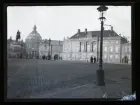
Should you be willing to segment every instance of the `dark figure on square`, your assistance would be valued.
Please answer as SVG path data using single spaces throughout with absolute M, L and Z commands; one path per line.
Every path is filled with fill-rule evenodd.
M 22 59 L 22 54 L 20 54 L 20 59 Z
M 43 55 L 42 57 L 43 61 L 45 59 L 45 55 Z
M 94 55 L 94 63 L 96 63 L 96 57 Z
M 93 63 L 93 57 L 91 55 L 90 62 Z
M 124 61 L 127 65 L 128 63 L 128 57 L 126 55 L 124 58 Z
M 56 58 L 54 54 L 54 56 L 54 61 Z
M 128 57 L 126 55 L 126 64 L 128 64 Z
M 122 57 L 122 63 L 124 63 L 124 59 Z

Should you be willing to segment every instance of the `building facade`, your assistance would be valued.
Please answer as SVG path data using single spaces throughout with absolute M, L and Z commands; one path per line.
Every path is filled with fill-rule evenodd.
M 78 32 L 76 34 L 69 38 L 64 40 L 63 43 L 63 59 L 66 60 L 82 60 L 89 61 L 91 56 L 96 57 L 98 61 L 99 60 L 100 48 L 100 31 L 87 31 L 87 29 L 85 29 L 85 32 L 80 32 L 80 29 L 78 29 Z M 119 35 L 113 30 L 104 30 L 103 44 L 103 62 L 111 62 L 120 63 L 123 56 L 121 52 L 122 52 L 123 46 L 128 45 L 127 42 L 127 40 L 123 38 L 123 37 Z M 131 51 L 128 52 L 131 53 Z
M 62 41 L 52 40 L 51 41 L 49 45 L 49 41 L 46 39 L 42 39 L 41 35 L 37 32 L 37 27 L 35 26 L 34 25 L 33 30 L 27 37 L 25 41 L 26 45 L 26 58 L 32 58 L 30 59 L 35 58 L 35 59 L 38 58 L 42 58 L 43 55 L 48 56 L 49 52 L 52 57 L 52 59 L 54 55 L 58 55 L 60 56 L 62 52 Z
M 62 52 L 63 42 L 62 41 L 52 40 L 51 40 L 49 45 L 49 42 L 46 38 L 45 40 L 42 40 L 41 44 L 40 42 L 39 51 L 39 56 L 41 59 L 43 55 L 48 56 L 50 54 L 53 60 L 54 56 L 61 57 L 62 55 L 61 56 Z
M 19 58 L 23 57 L 21 58 L 25 57 L 26 52 L 25 51 L 25 43 L 23 41 L 19 41 L 8 39 L 7 42 L 7 58 Z
M 39 46 L 42 40 L 42 38 L 38 32 L 37 33 L 37 28 L 35 25 L 33 28 L 33 31 L 27 36 L 25 40 L 26 46 L 26 58 L 36 58 L 36 60 L 39 56 Z
M 128 63 L 129 63 L 133 62 L 130 60 L 132 60 L 131 51 L 131 43 L 126 43 L 122 44 L 122 60 L 126 55 L 128 58 Z

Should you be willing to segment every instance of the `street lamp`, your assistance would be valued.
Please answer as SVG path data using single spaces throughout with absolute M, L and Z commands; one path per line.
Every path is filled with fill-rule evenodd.
M 101 22 L 101 30 L 100 43 L 100 54 L 99 65 L 99 69 L 96 71 L 97 75 L 97 85 L 100 86 L 105 86 L 104 77 L 104 72 L 102 66 L 102 57 L 103 43 L 103 34 L 104 26 L 103 28 L 104 20 L 107 18 L 103 17 L 104 11 L 105 11 L 109 8 L 104 5 L 99 5 L 101 6 L 96 9 L 101 13 L 101 17 L 99 18 Z

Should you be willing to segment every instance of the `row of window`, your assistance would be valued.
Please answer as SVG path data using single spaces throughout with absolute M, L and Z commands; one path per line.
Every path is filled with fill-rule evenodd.
M 118 46 L 114 47 L 110 46 L 112 47 L 104 47 L 104 52 L 114 52 L 118 53 L 119 51 L 119 47 Z
M 97 45 L 92 45 L 90 46 L 80 46 L 80 48 L 76 47 L 77 48 L 73 47 L 73 48 L 68 47 L 70 48 L 66 48 L 62 51 L 66 52 L 64 51 L 69 52 L 69 51 L 76 52 L 74 51 L 79 52 L 96 52 L 97 48 Z M 105 46 L 103 49 L 104 52 L 114 52 L 119 53 L 120 48 L 118 47 L 120 46 L 113 47 L 109 47 Z M 101 46 L 98 46 L 98 49 L 101 49 L 99 47 Z
M 103 41 L 103 43 L 110 44 L 110 43 L 114 43 L 119 44 L 119 41 Z
M 109 55 L 109 59 L 113 59 L 114 58 L 115 59 L 119 59 L 119 55 L 115 54 L 117 55 Z M 105 53 L 104 55 L 104 59 L 107 59 L 107 55 Z
M 123 52 L 131 52 L 131 47 L 130 46 L 127 46 L 123 47 Z

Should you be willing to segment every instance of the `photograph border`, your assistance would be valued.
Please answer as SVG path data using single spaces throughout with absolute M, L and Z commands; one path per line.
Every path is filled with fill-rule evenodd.
M 19 102 L 26 101 L 24 102 L 29 101 L 35 101 L 33 102 L 40 101 L 50 101 L 50 99 L 34 99 L 36 100 L 32 99 L 7 99 L 7 6 L 74 6 L 72 5 L 79 6 L 77 5 L 84 6 L 94 6 L 104 4 L 108 6 L 131 6 L 131 30 L 132 28 L 131 33 L 131 41 L 132 51 L 131 49 L 132 55 L 132 92 L 135 92 L 136 90 L 136 76 L 135 78 L 136 72 L 136 55 L 135 57 L 136 53 L 136 41 L 135 28 L 134 24 L 135 26 L 135 19 L 134 21 L 135 15 L 135 6 L 133 2 L 106 2 L 102 3 L 98 2 L 99 3 L 91 2 L 83 2 L 77 3 L 71 2 L 73 3 L 5 3 L 3 6 L 3 30 L 4 32 L 2 36 L 3 37 L 1 41 L 3 43 L 3 47 L 0 47 L 4 50 L 1 50 L 3 54 L 2 59 L 3 57 L 3 62 L 2 62 L 4 73 L 4 95 L 5 101 L 10 102 L 17 101 Z M 82 100 L 78 99 L 62 99 L 61 101 L 71 100 L 76 101 L 100 101 L 105 99 L 80 99 Z M 111 101 L 115 99 L 106 99 L 109 101 L 109 100 Z M 53 101 L 58 99 L 52 99 L 51 98 L 51 102 L 53 100 Z

